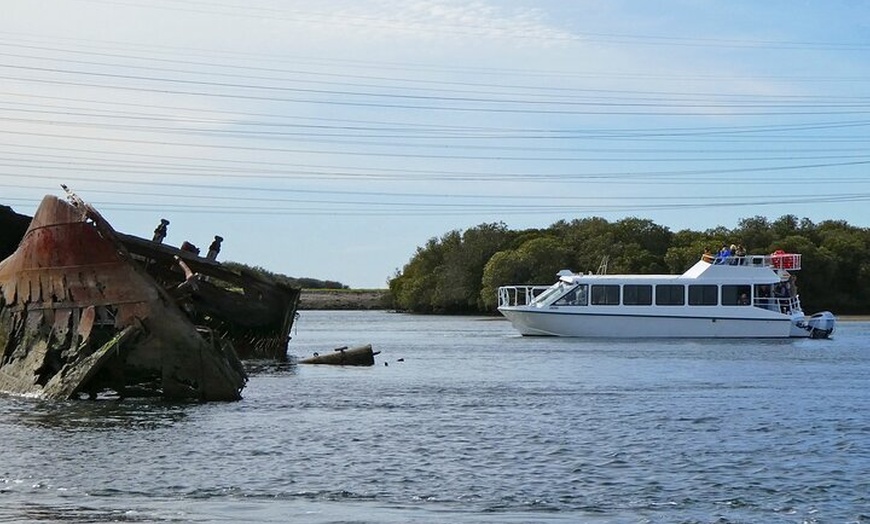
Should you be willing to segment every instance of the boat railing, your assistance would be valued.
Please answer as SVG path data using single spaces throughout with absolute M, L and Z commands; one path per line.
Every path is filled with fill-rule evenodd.
M 498 288 L 498 307 L 502 307 L 523 306 L 528 305 L 539 295 L 551 286 L 533 285 L 527 285 L 525 286 L 503 286 Z
M 797 270 L 801 269 L 801 254 L 787 253 L 775 253 L 768 255 L 754 255 L 719 257 L 705 257 L 704 259 L 715 265 L 730 265 L 760 267 L 769 267 L 782 270 Z
M 764 309 L 780 312 L 784 314 L 789 314 L 802 311 L 801 308 L 799 298 L 795 296 L 793 297 L 755 297 L 753 303 L 754 306 Z

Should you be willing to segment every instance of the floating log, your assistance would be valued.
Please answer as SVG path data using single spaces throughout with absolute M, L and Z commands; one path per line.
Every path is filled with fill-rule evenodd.
M 71 194 L 71 204 L 52 196 L 45 196 L 15 252 L 0 263 L 0 391 L 57 399 L 71 399 L 86 395 L 93 397 L 108 390 L 120 396 L 151 395 L 173 399 L 218 400 L 239 400 L 247 377 L 232 345 L 207 327 L 197 327 L 174 299 L 130 254 L 112 227 L 95 209 Z
M 366 345 L 351 348 L 345 347 L 336 348 L 333 352 L 321 354 L 316 353 L 311 357 L 306 358 L 299 360 L 299 363 L 306 364 L 319 364 L 349 366 L 374 366 L 374 356 L 380 353 L 373 351 L 371 343 Z

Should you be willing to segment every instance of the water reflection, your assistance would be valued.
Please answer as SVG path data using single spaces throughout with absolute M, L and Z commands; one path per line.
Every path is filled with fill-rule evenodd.
M 255 376 L 274 376 L 293 375 L 297 374 L 297 359 L 291 356 L 287 362 L 277 362 L 273 360 L 248 360 L 244 362 L 245 369 L 249 376 L 249 378 Z
M 120 429 L 150 430 L 172 426 L 185 419 L 190 409 L 198 404 L 192 403 L 169 402 L 157 399 L 133 399 L 98 401 L 53 401 L 13 398 L 9 398 L 7 405 L 9 419 L 17 422 L 24 426 L 72 431 L 112 431 Z
M 0 522 L 6 522 L 3 518 L 4 512 L 16 516 L 15 521 L 22 519 L 32 522 L 64 522 L 87 523 L 120 522 L 191 522 L 190 516 L 180 516 L 177 512 L 161 515 L 153 511 L 143 511 L 131 509 L 107 509 L 82 505 L 74 503 L 60 503 L 56 505 L 31 503 L 27 503 L 13 512 L 11 507 L 0 511 Z
M 171 401 L 159 398 L 142 398 L 58 401 L 10 396 L 0 394 L 9 421 L 16 421 L 24 426 L 60 429 L 66 431 L 109 431 L 123 429 L 151 430 L 168 427 L 186 419 L 194 408 L 205 405 L 194 401 Z M 297 367 L 294 361 L 286 362 L 277 362 L 269 360 L 245 361 L 246 370 L 250 377 L 291 376 L 297 374 Z

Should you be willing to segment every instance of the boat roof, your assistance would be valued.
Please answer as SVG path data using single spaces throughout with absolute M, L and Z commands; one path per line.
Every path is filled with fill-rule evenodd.
M 787 271 L 766 265 L 740 265 L 718 264 L 711 263 L 704 260 L 700 260 L 681 275 L 665 274 L 651 274 L 647 275 L 633 274 L 608 275 L 586 274 L 573 274 L 569 276 L 563 274 L 561 278 L 565 281 L 576 282 L 641 282 L 691 281 L 705 283 L 757 283 L 761 284 L 778 282 L 789 275 Z

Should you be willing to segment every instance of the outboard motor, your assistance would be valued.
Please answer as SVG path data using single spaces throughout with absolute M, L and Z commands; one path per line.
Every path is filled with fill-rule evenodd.
M 828 338 L 833 332 L 835 324 L 835 318 L 833 314 L 828 311 L 813 314 L 807 321 L 807 327 L 810 331 L 810 336 L 815 339 Z

